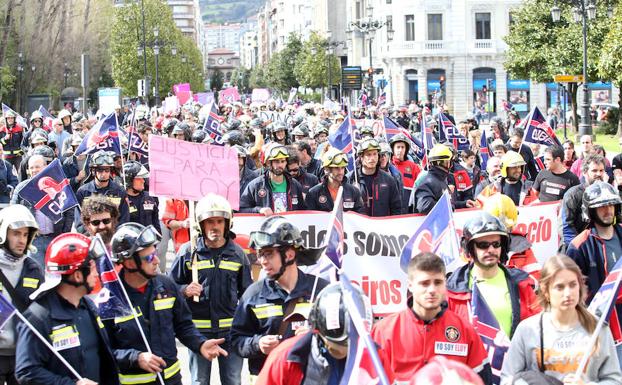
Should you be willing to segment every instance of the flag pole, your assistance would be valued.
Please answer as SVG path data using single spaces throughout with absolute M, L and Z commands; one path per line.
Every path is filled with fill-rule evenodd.
M 581 376 L 584 371 L 589 359 L 592 355 L 592 351 L 597 342 L 600 333 L 605 323 L 607 317 L 606 314 L 601 314 L 595 329 L 591 336 L 588 344 L 584 352 L 580 362 L 575 373 L 575 378 L 581 378 Z M 622 272 L 620 272 L 615 282 L 614 289 L 612 292 L 612 297 L 609 301 L 615 303 L 620 287 L 622 280 Z M 615 306 L 615 304 L 611 304 L 610 306 Z
M 121 281 L 119 274 L 116 269 L 112 269 L 117 280 L 119 281 L 120 285 L 119 285 L 128 304 L 132 313 L 132 316 L 137 326 L 142 339 L 149 354 L 153 354 L 141 324 L 138 318 L 137 312 L 130 299 L 125 287 Z M 104 247 L 105 253 L 105 258 L 108 258 L 112 266 L 114 266 L 108 252 L 107 248 Z M 158 378 L 161 385 L 165 385 L 165 384 L 160 372 L 157 372 L 156 374 Z M 96 238 L 103 244 L 105 244 L 102 239 L 100 234 L 96 234 Z
M 352 130 L 352 119 L 350 109 L 347 116 L 349 131 L 352 147 L 351 152 L 352 150 L 352 156 L 354 165 L 353 169 L 355 178 L 356 185 L 358 186 L 359 181 L 357 168 L 356 161 L 356 151 L 354 147 L 354 134 Z
M 195 220 L 195 201 L 188 201 L 189 208 L 189 212 L 190 226 L 189 230 L 190 234 L 191 249 L 192 255 L 191 271 L 192 277 L 192 282 L 199 283 L 198 274 L 198 259 L 196 250 L 198 234 L 197 235 Z M 199 302 L 199 296 L 193 296 L 193 302 Z
M 52 346 L 41 334 L 23 315 L 19 310 L 15 309 L 15 314 L 35 335 L 65 366 L 76 378 L 79 381 L 84 379 L 66 360 L 59 352 L 55 350 Z

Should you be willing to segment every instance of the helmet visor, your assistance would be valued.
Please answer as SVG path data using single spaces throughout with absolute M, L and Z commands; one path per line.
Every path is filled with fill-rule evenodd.
M 157 243 L 161 240 L 161 236 L 157 230 L 151 224 L 141 231 L 136 239 L 134 244 L 131 249 L 129 254 L 130 256 L 137 252 Z
M 472 235 L 472 239 L 481 238 L 479 237 L 490 235 L 499 235 L 507 237 L 507 231 L 503 225 L 499 222 L 492 221 L 488 220 L 484 217 L 475 219 L 469 223 L 469 231 Z
M 253 231 L 250 235 L 249 247 L 258 250 L 264 248 L 270 247 L 278 244 L 278 240 L 273 234 L 261 231 Z
M 327 157 L 327 167 L 343 167 L 347 166 L 348 162 L 347 156 L 345 154 L 341 153 L 336 153 L 338 154 L 332 154 Z
M 93 159 L 92 166 L 113 166 L 114 164 L 114 160 L 113 156 L 107 153 L 103 153 L 101 154 L 97 154 L 97 156 L 94 156 Z
M 270 152 L 268 158 L 268 160 L 281 159 L 285 159 L 289 157 L 289 155 L 285 147 L 281 146 L 277 146 L 279 147 L 274 147 Z

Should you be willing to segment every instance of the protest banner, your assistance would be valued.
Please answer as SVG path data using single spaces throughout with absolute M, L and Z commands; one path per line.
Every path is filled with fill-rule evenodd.
M 193 95 L 192 91 L 180 91 L 176 93 L 176 96 L 178 100 L 180 105 L 183 105 L 190 101 L 193 101 Z
M 251 96 L 251 101 L 254 102 L 263 103 L 267 103 L 270 98 L 271 92 L 270 94 L 270 90 L 264 88 L 261 88 L 257 89 L 253 89 Z
M 191 87 L 189 83 L 178 83 L 180 84 L 175 84 L 173 87 L 173 91 L 176 96 L 179 92 L 187 92 L 191 91 Z
M 165 113 L 171 113 L 176 114 L 180 108 L 179 101 L 176 96 L 165 97 L 165 101 L 163 104 Z
M 182 141 L 159 136 L 151 135 L 149 142 L 149 162 L 150 170 L 149 187 L 150 195 L 197 201 L 210 192 L 226 197 L 234 210 L 239 208 L 239 177 L 237 152 L 226 146 L 220 146 Z
M 345 242 L 344 247 L 343 269 L 352 280 L 358 283 L 370 299 L 375 313 L 380 315 L 402 310 L 406 302 L 407 277 L 400 267 L 401 250 L 425 219 L 423 215 L 405 215 L 386 217 L 367 217 L 351 212 L 345 212 L 343 225 Z M 521 207 L 516 229 L 527 234 L 527 239 L 533 244 L 532 249 L 539 262 L 543 263 L 548 257 L 557 253 L 559 244 L 558 233 L 558 218 L 559 202 L 554 202 Z M 307 247 L 319 247 L 324 245 L 330 213 L 324 212 L 305 211 L 280 214 L 284 216 L 300 229 L 303 238 Z M 236 214 L 233 230 L 236 234 L 249 234 L 259 228 L 265 219 L 264 215 L 250 214 Z M 471 217 L 476 209 L 455 210 L 454 217 L 457 234 L 461 236 L 464 223 Z
M 292 115 L 286 112 L 268 111 L 260 111 L 259 116 L 261 118 L 266 122 L 268 121 L 273 122 L 279 122 L 286 125 L 289 125 L 290 120 L 292 119 Z

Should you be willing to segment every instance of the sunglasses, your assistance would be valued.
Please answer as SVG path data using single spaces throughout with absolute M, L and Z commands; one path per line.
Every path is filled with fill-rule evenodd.
M 157 254 L 157 253 L 155 250 L 154 252 L 148 255 L 141 257 L 141 259 L 149 263 L 152 263 L 154 260 Z
M 111 168 L 107 167 L 96 167 L 95 170 L 95 172 L 111 172 Z
M 478 242 L 474 242 L 475 246 L 479 249 L 484 250 L 486 250 L 491 246 L 496 249 L 500 248 L 502 244 L 501 243 L 500 241 L 488 242 L 484 241 L 480 241 Z
M 96 227 L 103 223 L 105 225 L 109 225 L 112 221 L 112 219 L 110 218 L 105 218 L 105 219 L 98 220 L 100 219 L 88 221 L 90 224 Z

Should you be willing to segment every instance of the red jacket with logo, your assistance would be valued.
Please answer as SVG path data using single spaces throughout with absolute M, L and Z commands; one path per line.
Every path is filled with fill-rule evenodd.
M 417 178 L 421 171 L 421 167 L 414 162 L 408 159 L 403 161 L 394 156 L 392 162 L 399 171 L 401 173 L 404 187 L 412 189 Z
M 409 381 L 419 369 L 428 363 L 431 358 L 437 355 L 442 355 L 449 359 L 464 363 L 478 373 L 486 384 L 490 383 L 492 374 L 488 360 L 488 356 L 479 336 L 467 318 L 461 317 L 444 307 L 437 317 L 430 321 L 423 321 L 416 316 L 413 310 L 409 308 L 385 318 L 374 325 L 372 329 L 372 337 L 384 351 L 383 366 L 389 368 L 393 373 L 396 381 Z

